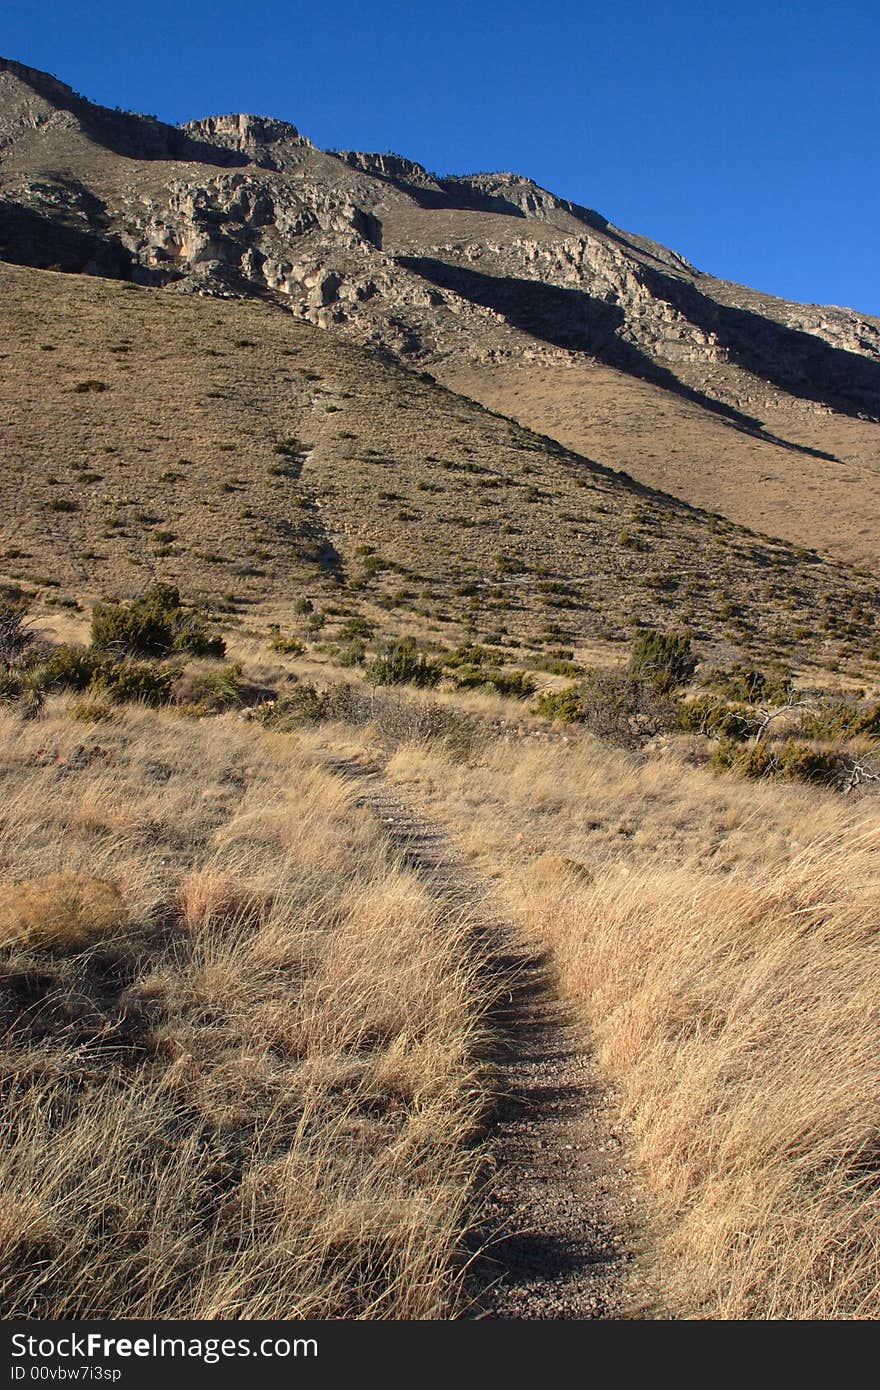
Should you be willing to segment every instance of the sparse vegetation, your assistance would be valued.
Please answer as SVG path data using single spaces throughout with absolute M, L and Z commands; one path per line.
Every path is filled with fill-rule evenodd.
M 465 1312 L 467 1266 L 483 1231 L 480 1138 L 493 1120 L 494 994 L 511 1016 L 506 964 L 486 955 L 486 925 L 502 907 L 581 1022 L 620 1106 L 648 1220 L 633 1236 L 640 1271 L 662 1316 L 708 1318 L 876 1318 L 879 1314 L 875 998 L 878 981 L 877 797 L 880 793 L 880 598 L 873 566 L 859 571 L 675 502 L 435 385 L 261 303 L 156 293 L 91 277 L 52 277 L 4 263 L 9 496 L 0 605 L 0 1017 L 7 1104 L 0 1119 L 0 1306 L 8 1317 L 439 1318 Z M 344 776 L 367 766 L 445 831 L 486 888 L 450 907 Z M 77 344 L 75 365 L 39 346 L 40 333 Z M 186 374 L 156 364 L 178 362 L 181 342 L 198 344 Z M 777 446 L 744 431 L 755 455 Z M 800 467 L 794 429 L 785 467 Z

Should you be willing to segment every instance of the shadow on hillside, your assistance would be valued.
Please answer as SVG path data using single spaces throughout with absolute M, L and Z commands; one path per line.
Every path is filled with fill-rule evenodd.
M 50 75 L 5 59 L 0 61 L 0 71 L 7 70 L 24 82 L 57 109 L 65 110 L 73 115 L 88 138 L 114 153 L 127 158 L 149 160 L 183 160 L 227 167 L 244 165 L 250 162 L 245 155 L 198 139 L 151 116 L 107 108 L 93 103 Z
M 116 237 L 91 228 L 66 225 L 50 216 L 45 216 L 31 208 L 0 198 L 0 259 L 24 266 L 131 281 L 146 285 L 164 285 L 175 276 L 166 272 L 149 270 L 138 263 L 130 250 Z
M 721 304 L 705 295 L 692 283 L 643 266 L 639 275 L 654 296 L 664 300 L 701 329 L 715 333 L 720 346 L 726 349 L 731 362 L 769 381 L 790 394 L 822 404 L 841 413 L 880 415 L 880 362 L 834 346 L 808 332 L 788 327 L 751 310 Z
M 483 211 L 524 219 L 527 215 L 519 206 L 497 195 L 487 194 L 471 188 L 460 187 L 455 179 L 436 178 L 437 188 L 431 188 L 409 181 L 401 175 L 393 175 L 374 168 L 364 169 L 358 164 L 356 153 L 336 153 L 335 158 L 406 195 L 421 208 L 438 210 Z
M 742 432 L 790 450 L 834 461 L 834 455 L 784 440 L 766 431 L 761 421 L 690 386 L 619 335 L 625 318 L 622 308 L 575 289 L 511 277 L 497 277 L 427 257 L 400 256 L 397 263 L 432 283 L 502 315 L 513 327 L 565 350 L 585 353 L 628 374 L 665 389 L 715 415 Z

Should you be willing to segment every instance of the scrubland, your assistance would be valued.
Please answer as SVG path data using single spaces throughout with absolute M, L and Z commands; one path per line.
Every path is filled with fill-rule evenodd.
M 437 885 L 403 860 L 340 768 L 367 765 L 470 860 L 511 924 L 550 959 L 553 978 L 620 1099 L 637 1169 L 644 1228 L 633 1306 L 675 1318 L 872 1318 L 880 1315 L 880 1196 L 877 1181 L 880 955 L 880 851 L 876 783 L 857 789 L 714 772 L 692 758 L 694 735 L 665 735 L 625 750 L 598 740 L 582 722 L 552 724 L 524 700 L 457 686 L 412 648 L 391 655 L 431 692 L 375 684 L 375 666 L 332 669 L 317 643 L 292 655 L 243 635 L 230 655 L 193 613 L 155 591 L 137 604 L 102 609 L 90 648 L 23 645 L 14 610 L 0 754 L 5 797 L 0 826 L 0 990 L 4 1108 L 0 1129 L 0 1300 L 7 1316 L 454 1318 L 474 1305 L 468 1253 L 481 1217 L 484 1131 L 493 1109 L 494 997 L 505 985 L 470 914 L 437 900 Z M 176 673 L 159 709 L 133 703 L 122 675 L 159 673 Z M 95 669 L 87 685 L 54 694 L 51 676 L 63 656 L 64 670 Z M 136 655 L 149 638 L 160 654 L 138 662 L 99 641 L 102 623 Z M 862 721 L 870 749 L 875 707 L 830 706 Z

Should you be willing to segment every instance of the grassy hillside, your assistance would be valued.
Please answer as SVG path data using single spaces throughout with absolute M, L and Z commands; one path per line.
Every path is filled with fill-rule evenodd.
M 869 577 L 648 491 L 427 381 L 324 334 L 270 306 L 153 291 L 109 281 L 0 266 L 5 339 L 3 354 L 4 487 L 0 560 L 4 577 L 63 604 L 111 592 L 134 593 L 155 578 L 176 582 L 188 596 L 289 620 L 295 599 L 307 594 L 328 611 L 329 626 L 366 611 L 390 635 L 412 631 L 440 643 L 491 637 L 508 661 L 525 652 L 628 640 L 641 627 L 688 628 L 705 644 L 721 643 L 761 658 L 863 667 L 876 642 L 877 591 Z
M 435 368 L 446 385 L 615 469 L 626 469 L 638 480 L 736 522 L 876 572 L 878 541 L 876 519 L 880 512 L 880 426 L 875 422 L 843 415 L 794 400 L 780 391 L 765 401 L 766 384 L 757 380 L 731 383 L 727 396 L 749 411 L 758 398 L 765 433 L 744 431 L 681 395 L 593 360 L 571 363 L 563 370 L 532 362 L 503 362 L 488 368 L 454 359 Z M 705 386 L 705 377 L 679 366 L 684 385 Z M 723 382 L 725 368 L 718 365 L 710 376 Z

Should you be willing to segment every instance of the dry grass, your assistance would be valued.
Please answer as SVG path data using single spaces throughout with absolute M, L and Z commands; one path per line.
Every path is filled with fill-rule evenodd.
M 192 723 L 133 709 L 96 728 L 72 724 L 60 711 L 29 727 L 4 718 L 0 754 L 6 796 L 0 829 L 3 1119 L 0 1123 L 0 1304 L 6 1317 L 433 1318 L 450 1316 L 462 1295 L 462 1232 L 479 1154 L 471 1142 L 484 1105 L 485 985 L 467 921 L 444 918 L 414 875 L 392 861 L 380 833 L 339 782 L 308 763 L 293 739 L 266 735 L 228 718 Z
M 875 423 L 816 409 L 781 392 L 765 396 L 758 409 L 769 437 L 732 431 L 726 421 L 673 392 L 597 362 L 570 360 L 563 371 L 556 365 L 511 360 L 484 366 L 458 355 L 432 368 L 446 385 L 535 431 L 555 438 L 566 447 L 627 472 L 644 483 L 741 524 L 874 570 L 879 540 L 873 518 L 880 514 L 880 480 Z M 741 391 L 742 376 L 717 364 L 713 370 L 712 390 L 734 402 Z M 680 380 L 700 391 L 706 389 L 705 364 L 680 362 L 674 369 Z M 751 377 L 748 387 L 760 395 L 763 386 Z M 774 443 L 772 435 L 800 448 Z M 859 521 L 853 525 L 853 506 L 858 507 Z
M 880 1193 L 877 1160 L 880 1082 L 877 1001 L 880 984 L 880 839 L 875 824 L 876 799 L 851 806 L 833 795 L 805 789 L 747 785 L 662 761 L 639 762 L 585 740 L 563 745 L 498 742 L 470 765 L 445 759 L 441 746 L 406 745 L 391 759 L 389 774 L 423 800 L 456 832 L 474 860 L 491 872 L 532 935 L 551 947 L 562 987 L 583 1009 L 603 1064 L 618 1080 L 634 1135 L 655 1232 L 648 1273 L 660 1301 L 677 1316 L 720 1318 L 872 1318 L 880 1315 Z

